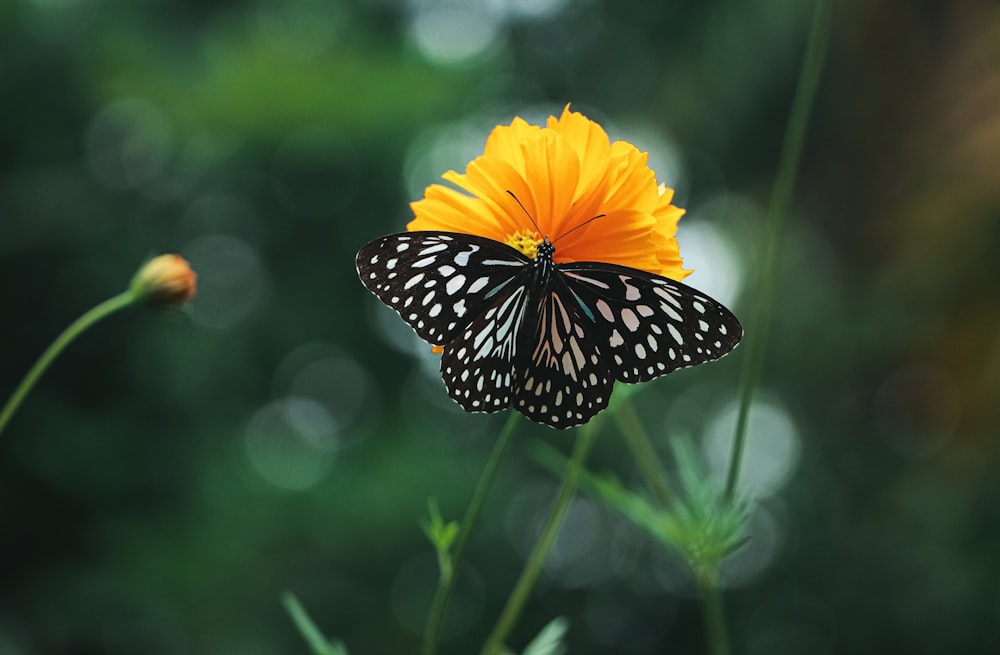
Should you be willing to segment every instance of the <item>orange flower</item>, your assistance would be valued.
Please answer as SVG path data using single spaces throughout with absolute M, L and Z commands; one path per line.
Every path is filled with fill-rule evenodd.
M 411 204 L 415 217 L 407 226 L 408 230 L 451 231 L 482 236 L 509 244 L 531 257 L 544 236 L 556 243 L 555 263 L 591 261 L 625 265 L 681 281 L 691 272 L 684 269 L 675 237 L 677 222 L 685 211 L 672 205 L 673 190 L 656 182 L 654 172 L 647 166 L 647 155 L 625 141 L 611 142 L 602 127 L 578 113 L 570 111 L 568 104 L 559 118 L 549 117 L 545 127 L 531 125 L 518 117 L 508 126 L 497 126 L 487 140 L 484 153 L 469 164 L 464 175 L 451 170 L 441 176 L 467 193 L 435 183 L 426 189 L 424 198 Z
M 196 291 L 196 276 L 186 260 L 176 254 L 164 254 L 156 257 L 145 263 L 133 277 L 130 289 L 136 301 L 169 307 L 179 306 L 192 298 Z

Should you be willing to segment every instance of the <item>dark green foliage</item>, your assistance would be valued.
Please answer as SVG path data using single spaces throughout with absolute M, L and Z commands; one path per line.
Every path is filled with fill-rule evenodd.
M 729 300 L 738 317 L 748 314 L 747 285 L 808 26 L 810 4 L 784 0 L 689 3 L 570 1 L 554 16 L 510 16 L 487 51 L 451 65 L 427 61 L 406 31 L 418 2 L 104 2 L 17 0 L 0 4 L 0 393 L 4 400 L 52 338 L 83 311 L 124 289 L 137 266 L 154 253 L 179 251 L 198 271 L 200 292 L 185 315 L 126 309 L 85 334 L 61 356 L 0 437 L 0 652 L 52 654 L 308 653 L 308 648 L 278 600 L 291 588 L 318 625 L 354 653 L 415 653 L 438 573 L 434 553 L 417 524 L 433 495 L 443 517 L 461 517 L 503 419 L 461 414 L 421 366 L 436 361 L 420 345 L 383 336 L 376 303 L 355 278 L 354 253 L 371 238 L 403 228 L 422 186 L 473 158 L 492 126 L 521 113 L 536 121 L 568 103 L 644 149 L 683 207 L 681 253 L 696 251 L 683 230 L 713 229 L 743 291 Z M 725 601 L 736 653 L 998 653 L 996 581 L 1000 578 L 1000 483 L 997 217 L 1000 213 L 996 17 L 983 3 L 838 3 L 826 77 L 818 95 L 783 248 L 761 395 L 794 423 L 795 467 L 757 506 L 745 548 L 763 568 L 734 573 Z M 646 534 L 592 499 L 570 510 L 564 535 L 509 644 L 518 652 L 555 617 L 568 616 L 567 653 L 704 653 L 700 611 L 680 567 Z M 442 654 L 475 652 L 499 612 L 555 490 L 551 475 L 514 447 L 471 540 L 442 637 Z M 671 436 L 688 437 L 710 456 L 713 431 L 734 399 L 740 351 L 717 364 L 670 375 L 629 397 L 666 457 Z M 609 422 L 587 467 L 636 489 L 642 480 Z M 566 453 L 569 441 L 528 425 L 518 442 L 537 436 Z M 691 262 L 704 282 L 718 269 L 710 248 Z M 759 468 L 784 455 L 757 451 Z

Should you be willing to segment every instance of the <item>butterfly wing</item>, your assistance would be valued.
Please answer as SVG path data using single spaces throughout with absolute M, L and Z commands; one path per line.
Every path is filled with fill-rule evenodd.
M 359 251 L 356 262 L 359 277 L 365 286 L 401 316 L 423 340 L 435 345 L 447 344 L 503 293 L 511 287 L 523 286 L 523 277 L 528 275 L 530 260 L 515 249 L 493 240 L 468 234 L 441 232 L 406 232 L 387 236 L 374 240 Z
M 556 274 L 537 297 L 536 315 L 525 321 L 523 343 L 516 367 L 518 374 L 513 400 L 515 408 L 532 420 L 560 429 L 585 423 L 608 405 L 614 381 L 598 343 L 600 336 L 586 314 L 580 310 L 570 290 Z
M 615 381 L 642 382 L 678 369 L 717 359 L 732 350 L 742 338 L 742 328 L 733 314 L 720 304 L 686 285 L 636 269 L 594 262 L 558 265 L 540 278 L 532 272 L 532 260 L 507 245 L 481 237 L 459 233 L 411 232 L 381 237 L 362 248 L 357 257 L 358 274 L 365 286 L 400 315 L 424 341 L 445 346 L 440 369 L 448 394 L 469 412 L 495 412 L 512 405 L 531 419 L 560 429 L 587 422 L 607 406 Z
M 687 285 L 637 269 L 602 263 L 582 262 L 557 266 L 558 273 L 570 289 L 579 310 L 586 314 L 597 335 L 598 344 L 615 379 L 630 383 L 647 381 L 678 369 L 718 359 L 732 350 L 742 338 L 742 327 L 734 315 L 723 305 Z
M 449 395 L 468 412 L 496 412 L 511 406 L 512 390 L 517 384 L 514 363 L 518 356 L 520 331 L 525 323 L 525 315 L 528 310 L 529 289 L 523 284 L 509 284 L 491 298 L 487 307 L 475 314 L 471 322 L 443 350 L 441 364 L 442 377 Z

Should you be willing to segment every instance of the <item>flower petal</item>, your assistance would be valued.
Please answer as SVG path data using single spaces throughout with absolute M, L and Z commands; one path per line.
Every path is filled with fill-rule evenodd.
M 608 168 L 608 161 L 611 154 L 611 144 L 605 131 L 596 123 L 588 119 L 579 113 L 569 111 L 568 104 L 559 119 L 549 118 L 548 127 L 566 138 L 576 150 L 582 163 L 578 187 L 581 192 L 598 187 L 598 181 L 605 176 Z
M 546 131 L 541 138 L 522 143 L 525 163 L 525 179 L 530 181 L 530 190 L 533 196 L 530 203 L 526 199 L 520 198 L 545 236 L 557 238 L 573 227 L 567 223 L 576 194 L 580 168 L 579 156 L 566 139 L 552 131 Z

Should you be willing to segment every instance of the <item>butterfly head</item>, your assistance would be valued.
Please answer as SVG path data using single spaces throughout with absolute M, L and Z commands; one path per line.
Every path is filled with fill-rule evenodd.
M 535 260 L 542 259 L 551 261 L 555 252 L 555 248 L 547 235 L 540 244 L 537 245 L 536 255 Z

